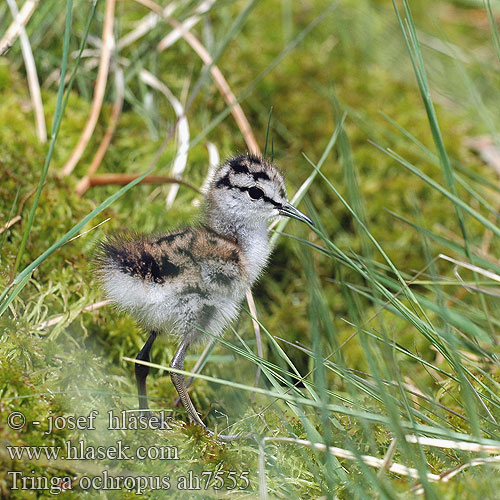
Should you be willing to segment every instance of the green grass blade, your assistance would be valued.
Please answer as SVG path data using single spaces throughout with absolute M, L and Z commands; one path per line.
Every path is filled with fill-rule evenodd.
M 267 153 L 269 136 L 271 125 L 271 121 L 272 117 L 273 107 L 271 106 L 269 113 L 268 121 L 267 126 L 265 140 L 265 145 L 263 155 L 265 159 L 267 157 Z
M 16 286 L 22 283 L 26 283 L 25 279 L 44 261 L 55 251 L 70 240 L 74 236 L 89 222 L 130 189 L 137 184 L 151 172 L 147 171 L 123 187 L 118 191 L 109 197 L 74 226 L 58 240 L 15 277 L 11 284 L 6 289 L 0 298 L 0 316 L 3 314 L 8 306 L 12 301 L 14 297 L 11 293 L 5 300 L 5 297 L 12 286 Z M 21 287 L 17 293 L 23 288 Z
M 328 143 L 324 150 L 320 159 L 318 162 L 318 170 L 314 170 L 294 196 L 292 199 L 292 204 L 299 204 L 309 189 L 317 174 L 325 162 L 336 143 L 345 121 L 346 116 L 345 113 L 332 134 Z M 276 227 L 275 232 L 270 239 L 270 245 L 272 249 L 275 245 L 279 236 L 289 222 L 288 218 L 281 220 Z
M 374 143 L 371 143 L 377 148 L 393 158 L 406 168 L 419 177 L 454 203 L 481 223 L 486 228 L 491 230 L 496 236 L 500 236 L 500 229 L 490 221 L 475 210 L 457 196 L 451 193 L 417 168 L 389 148 L 386 149 L 381 147 Z M 472 261 L 473 257 L 470 252 L 466 252 L 467 257 Z
M 500 40 L 499 29 L 497 24 L 496 19 L 491 2 L 491 0 L 484 0 L 486 10 L 489 21 L 491 31 L 494 45 L 499 61 L 500 61 Z
M 72 0 L 68 0 L 65 27 L 59 86 L 49 148 L 42 171 L 41 177 L 36 191 L 33 203 L 28 218 L 27 223 L 17 256 L 12 274 L 15 275 L 19 267 L 24 251 L 33 223 L 40 196 L 45 183 L 48 171 L 53 154 L 55 145 L 66 106 L 69 96 L 86 42 L 90 29 L 91 24 L 96 10 L 97 0 L 93 0 L 87 20 L 86 27 L 84 31 L 78 55 L 76 59 L 75 64 L 66 92 L 66 96 L 63 103 L 63 97 L 65 90 L 65 78 L 67 70 L 70 37 L 72 21 Z
M 55 144 L 57 138 L 58 122 L 60 122 L 63 113 L 62 104 L 62 97 L 64 92 L 65 80 L 69 50 L 69 44 L 72 20 L 72 0 L 67 0 L 67 10 L 64 37 L 63 52 L 61 66 L 61 71 L 59 88 L 55 113 L 52 130 L 50 145 L 42 171 L 39 183 L 36 191 L 23 236 L 13 269 L 13 274 L 17 273 L 31 229 L 41 193 L 43 187 L 46 179 L 48 170 L 53 153 Z

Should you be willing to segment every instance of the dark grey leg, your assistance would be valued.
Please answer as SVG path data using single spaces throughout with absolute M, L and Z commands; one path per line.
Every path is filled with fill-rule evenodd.
M 141 415 L 150 417 L 151 415 L 149 408 L 147 397 L 146 380 L 150 370 L 149 366 L 139 364 L 135 364 L 135 372 L 138 390 L 139 408 L 141 411 Z M 149 337 L 144 346 L 137 356 L 136 359 L 140 361 L 150 362 L 150 350 L 158 334 L 157 332 L 152 332 Z

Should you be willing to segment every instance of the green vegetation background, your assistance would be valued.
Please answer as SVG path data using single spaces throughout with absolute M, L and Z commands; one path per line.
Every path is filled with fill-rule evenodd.
M 437 163 L 401 131 L 406 130 L 434 153 L 432 135 L 401 30 L 390 1 L 340 1 L 330 12 L 331 1 L 258 1 L 217 63 L 237 96 L 250 89 L 242 104 L 259 143 L 264 148 L 269 111 L 273 107 L 271 134 L 275 160 L 285 173 L 291 195 L 313 171 L 302 152 L 317 163 L 345 112 L 345 126 L 321 171 L 353 206 L 362 206 L 367 227 L 400 271 L 412 277 L 447 247 L 426 238 L 390 211 L 460 245 L 461 235 L 453 203 L 368 141 L 391 148 L 437 182 L 446 185 Z M 108 307 L 89 312 L 82 308 L 103 299 L 90 265 L 92 249 L 103 235 L 122 228 L 162 232 L 191 221 L 196 216 L 195 192 L 181 186 L 173 208 L 165 210 L 167 186 L 137 185 L 100 214 L 86 229 L 109 217 L 108 223 L 63 246 L 40 266 L 0 320 L 0 442 L 4 445 L 59 445 L 79 435 L 65 429 L 48 436 L 34 426 L 15 432 L 5 424 L 7 415 L 16 408 L 24 412 L 28 421 L 45 419 L 51 414 L 86 414 L 95 407 L 102 413 L 136 407 L 133 366 L 121 357 L 135 357 L 147 337 L 130 318 Z M 369 285 L 355 272 L 341 267 L 338 260 L 311 250 L 295 238 L 323 244 L 318 235 L 292 221 L 285 230 L 296 238 L 281 237 L 265 274 L 254 289 L 259 320 L 272 335 L 328 355 L 347 368 L 371 373 L 370 362 L 352 324 L 374 316 L 370 331 L 385 329 L 386 336 L 441 369 L 449 369 L 432 344 L 403 318 L 371 301 Z M 486 12 L 481 1 L 420 1 L 411 3 L 446 149 L 470 185 L 498 209 L 498 192 L 486 185 L 498 186 L 498 175 L 467 148 L 466 138 L 498 130 L 499 69 Z M 141 173 L 148 167 L 176 117 L 164 97 L 137 79 L 142 67 L 152 72 L 178 96 L 188 96 L 203 66 L 183 39 L 161 54 L 154 47 L 170 28 L 162 21 L 143 38 L 123 51 L 126 90 L 123 114 L 98 172 Z M 10 281 L 32 199 L 29 195 L 39 181 L 48 146 L 37 141 L 19 40 L 0 61 L 0 228 L 18 210 L 23 219 L 1 234 L 0 286 Z M 67 178 L 58 177 L 88 118 L 97 70 L 83 60 L 78 70 L 22 262 L 21 270 L 119 187 L 93 187 L 82 198 L 75 194 L 75 185 L 85 173 L 108 123 L 114 94 L 111 76 L 97 128 L 75 171 Z M 407 481 L 394 476 L 376 482 L 358 462 L 342 461 L 345 476 L 333 482 L 326 470 L 337 466 L 323 455 L 282 443 L 266 459 L 269 498 L 374 498 L 413 497 Z M 176 409 L 174 430 L 166 436 L 159 432 L 129 432 L 121 437 L 133 445 L 164 442 L 178 446 L 180 460 L 174 463 L 112 463 L 116 469 L 149 474 L 195 470 L 250 470 L 250 492 L 231 494 L 230 498 L 264 498 L 259 490 L 259 447 L 253 443 L 219 444 L 193 426 L 185 426 L 186 414 Z M 281 403 L 269 406 L 271 399 L 196 379 L 191 394 L 209 427 L 224 428 L 227 420 L 261 434 L 306 437 L 303 422 Z M 57 80 L 51 77 L 60 66 L 65 10 L 59 2 L 41 2 L 27 27 L 41 83 L 44 112 L 50 130 L 56 104 Z M 323 233 L 348 255 L 363 255 L 380 263 L 384 261 L 375 251 L 367 251 L 352 216 L 322 179 L 316 178 L 301 208 L 321 221 Z M 247 149 L 232 116 L 227 117 L 191 148 L 184 178 L 199 187 L 208 171 L 207 140 L 216 145 L 222 158 Z M 420 361 L 397 358 L 400 380 L 461 414 L 463 393 L 451 378 L 440 385 Z M 359 453 L 383 455 L 391 439 L 388 427 L 374 427 L 370 442 L 362 422 L 344 415 L 330 429 L 331 444 L 344 447 L 347 438 L 358 445 Z M 494 467 L 466 473 L 434 490 L 445 498 L 493 498 L 499 482 Z M 193 30 L 213 54 L 246 2 L 219 1 Z M 213 352 L 202 373 L 250 386 L 255 377 L 255 363 L 220 345 Z M 206 79 L 188 114 L 191 137 L 195 139 L 226 106 L 212 79 Z M 0 494 L 9 499 L 49 498 L 46 492 L 11 491 L 8 470 L 22 470 L 26 474 L 61 475 L 61 468 L 14 461 L 1 454 Z M 147 384 L 156 408 L 171 408 L 176 394 L 166 371 L 153 370 Z M 446 300 L 459 305 L 464 319 L 469 306 L 473 322 L 488 324 L 477 302 L 458 282 L 445 289 Z M 133 2 L 117 2 L 115 38 L 126 34 L 149 11 Z M 498 239 L 485 242 L 485 226 L 469 217 L 466 221 L 471 246 L 481 247 L 492 261 L 498 256 Z M 89 2 L 75 2 L 69 54 L 78 49 L 90 7 Z M 280 342 L 296 369 L 303 374 L 315 366 L 314 355 Z M 438 473 L 461 462 L 455 453 L 427 453 L 429 468 Z M 153 362 L 166 365 L 175 351 L 175 341 L 168 339 L 153 349 Z M 235 328 L 253 350 L 257 349 L 250 318 L 244 311 Z M 342 374 L 327 373 L 326 388 L 342 396 L 352 389 Z M 319 23 L 273 69 L 270 64 L 320 15 Z M 83 435 L 90 444 L 114 443 L 119 437 L 103 429 Z M 154 173 L 167 175 L 177 147 L 170 141 Z M 89 34 L 101 37 L 105 2 L 99 2 Z M 264 336 L 264 357 L 279 366 L 284 361 Z M 340 282 L 349 283 L 358 291 L 355 314 Z M 478 211 L 482 204 L 461 186 L 457 196 Z M 382 402 L 368 396 L 358 402 L 367 409 L 384 412 Z M 197 2 L 183 2 L 174 15 L 180 20 L 190 15 Z M 0 34 L 12 21 L 6 3 L 0 6 Z M 453 280 L 453 266 L 438 262 L 435 274 Z M 415 289 L 431 302 L 437 300 L 432 287 L 421 285 Z M 136 498 L 132 492 L 106 492 L 101 498 Z M 187 493 L 185 498 L 218 498 L 212 491 Z M 62 314 L 64 318 L 51 328 L 39 329 L 41 323 Z M 60 494 L 60 498 L 83 498 L 87 495 L 77 489 Z M 469 424 L 455 419 L 451 426 L 470 433 Z M 491 379 L 498 380 L 497 364 L 487 369 Z M 318 321 L 318 300 L 328 313 Z M 324 422 L 309 415 L 321 433 Z M 360 192 L 351 190 L 354 171 Z M 237 336 L 229 330 L 227 339 L 238 345 Z M 498 310 L 498 300 L 492 299 L 488 310 Z M 488 346 L 493 357 L 498 351 L 495 341 Z M 192 351 L 187 369 L 200 354 Z M 488 331 L 498 333 L 496 322 Z M 69 72 L 76 61 L 70 56 Z

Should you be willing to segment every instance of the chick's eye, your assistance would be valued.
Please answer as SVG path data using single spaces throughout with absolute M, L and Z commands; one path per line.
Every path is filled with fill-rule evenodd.
M 263 190 L 259 188 L 254 186 L 254 187 L 249 188 L 248 192 L 250 197 L 255 200 L 258 199 L 262 198 L 264 195 L 264 194 Z

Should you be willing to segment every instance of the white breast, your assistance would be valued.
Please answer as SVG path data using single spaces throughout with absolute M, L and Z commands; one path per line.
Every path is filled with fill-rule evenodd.
M 265 223 L 262 223 L 246 230 L 242 230 L 238 236 L 238 241 L 243 251 L 245 258 L 245 262 L 250 283 L 250 286 L 257 279 L 267 263 L 270 253 L 268 233 L 267 227 Z

